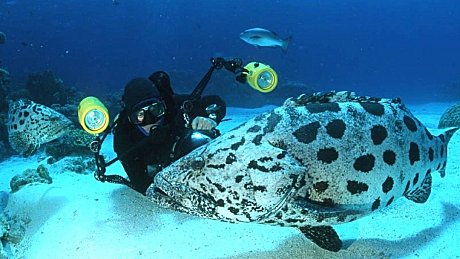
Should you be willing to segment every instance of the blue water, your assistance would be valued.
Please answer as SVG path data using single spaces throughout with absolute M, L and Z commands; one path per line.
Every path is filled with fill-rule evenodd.
M 0 66 L 9 70 L 13 80 L 12 86 L 22 86 L 29 73 L 51 69 L 69 85 L 91 94 L 99 94 L 121 90 L 125 83 L 133 76 L 147 76 L 154 70 L 177 71 L 190 71 L 200 76 L 209 68 L 209 58 L 213 56 L 235 56 L 247 61 L 258 60 L 269 64 L 279 72 L 280 82 L 297 81 L 321 90 L 353 90 L 361 94 L 393 97 L 400 96 L 407 102 L 458 100 L 460 95 L 460 3 L 456 0 L 437 1 L 433 0 L 337 1 L 304 0 L 270 1 L 212 1 L 208 0 L 196 1 L 181 0 L 169 1 L 122 0 L 115 6 L 111 0 L 46 0 L 0 0 L 0 28 L 7 36 L 7 42 L 0 46 Z M 239 39 L 240 32 L 251 27 L 262 27 L 274 31 L 281 37 L 294 36 L 286 55 L 278 48 L 256 48 Z

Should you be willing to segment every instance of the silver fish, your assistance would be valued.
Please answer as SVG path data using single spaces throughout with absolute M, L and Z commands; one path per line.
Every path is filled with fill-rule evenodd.
M 46 106 L 26 100 L 19 100 L 10 104 L 8 118 L 8 133 L 10 146 L 17 152 L 24 156 L 28 156 L 34 153 L 40 146 L 40 145 L 51 141 L 60 137 L 71 129 L 73 126 L 72 122 L 62 114 Z
M 418 203 L 426 202 L 431 191 L 432 172 L 439 171 L 443 177 L 446 164 L 448 142 L 458 128 L 446 129 L 440 136 L 433 136 L 411 113 L 399 99 L 386 99 L 355 96 L 352 92 L 316 93 L 310 96 L 302 95 L 295 99 L 288 99 L 283 106 L 260 115 L 192 152 L 158 173 L 147 191 L 147 196 L 154 202 L 162 206 L 195 215 L 230 222 L 250 222 L 299 228 L 302 233 L 320 247 L 332 251 L 341 250 L 342 242 L 332 225 L 352 221 L 388 206 L 401 196 Z
M 240 34 L 240 38 L 244 41 L 254 46 L 259 47 L 259 46 L 266 47 L 275 47 L 277 46 L 281 47 L 284 52 L 286 52 L 289 44 L 292 38 L 292 36 L 285 39 L 281 39 L 276 33 L 262 28 L 252 28 L 247 30 L 246 30 Z

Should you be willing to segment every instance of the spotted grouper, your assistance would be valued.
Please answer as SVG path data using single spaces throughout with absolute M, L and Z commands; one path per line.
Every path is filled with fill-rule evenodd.
M 401 196 L 418 203 L 426 202 L 431 191 L 432 172 L 439 171 L 443 177 L 446 165 L 447 145 L 457 128 L 446 129 L 440 136 L 433 136 L 411 113 L 399 99 L 388 99 L 360 97 L 350 92 L 328 92 L 288 99 L 281 107 L 260 115 L 192 152 L 157 174 L 146 195 L 154 202 L 165 207 L 208 218 L 231 222 L 251 222 L 274 225 L 296 227 L 308 238 L 322 248 L 332 251 L 340 251 L 342 242 L 332 225 L 352 221 L 388 206 Z
M 8 119 L 8 133 L 10 146 L 17 152 L 24 156 L 28 156 L 34 153 L 40 145 L 51 141 L 60 137 L 71 129 L 73 128 L 72 122 L 62 114 L 46 106 L 26 100 L 19 100 L 10 104 Z

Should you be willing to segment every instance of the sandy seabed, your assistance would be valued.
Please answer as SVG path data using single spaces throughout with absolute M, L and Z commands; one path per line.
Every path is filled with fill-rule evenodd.
M 441 178 L 438 173 L 433 173 L 433 183 L 431 196 L 425 204 L 417 204 L 403 198 L 399 199 L 389 208 L 375 213 L 356 221 L 335 227 L 344 242 L 344 248 L 336 253 L 323 250 L 304 237 L 297 229 L 246 223 L 234 224 L 200 218 L 157 207 L 145 197 L 124 186 L 98 182 L 90 175 L 80 175 L 57 168 L 50 170 L 54 183 L 28 185 L 11 195 L 6 211 L 11 215 L 28 218 L 25 237 L 19 244 L 11 246 L 16 258 L 401 258 L 460 258 L 458 247 L 460 243 L 460 133 L 456 133 L 448 148 L 448 161 L 445 178 Z M 14 157 L 0 164 L 0 190 L 9 190 L 9 179 L 29 168 L 36 168 L 43 157 L 37 155 L 29 158 Z M 432 103 L 408 107 L 428 128 L 435 128 L 442 113 L 452 103 Z M 254 109 L 229 108 L 229 117 L 234 119 L 224 123 L 222 130 L 225 131 L 268 108 Z M 117 163 L 108 168 L 107 174 L 122 174 L 123 168 Z M 114 157 L 110 137 L 102 149 L 104 154 Z

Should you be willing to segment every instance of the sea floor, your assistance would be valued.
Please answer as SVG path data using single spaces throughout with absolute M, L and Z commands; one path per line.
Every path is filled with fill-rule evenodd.
M 433 183 L 431 196 L 425 204 L 417 204 L 402 198 L 393 203 L 391 207 L 351 223 L 335 226 L 344 243 L 344 249 L 336 253 L 321 249 L 307 239 L 296 229 L 245 223 L 234 224 L 204 219 L 160 208 L 141 195 L 124 186 L 98 182 L 90 175 L 81 175 L 63 170 L 54 170 L 52 174 L 53 183 L 28 185 L 11 195 L 6 211 L 11 215 L 27 218 L 25 238 L 18 244 L 10 247 L 17 258 L 402 258 L 460 258 L 458 247 L 460 241 L 460 133 L 456 133 L 450 143 L 448 151 L 449 160 L 445 177 L 441 178 L 438 173 L 433 174 Z M 9 180 L 26 169 L 35 168 L 45 158 L 37 155 L 29 158 L 14 157 L 0 164 L 0 190 L 9 190 Z M 426 105 L 408 106 L 427 127 L 435 128 L 441 115 L 451 104 L 447 103 L 431 103 Z M 258 109 L 229 108 L 228 115 L 233 120 L 223 123 L 221 130 L 226 131 L 269 107 Z M 108 174 L 124 172 L 121 165 L 117 163 L 108 168 Z M 102 149 L 106 155 L 114 156 L 109 138 Z

